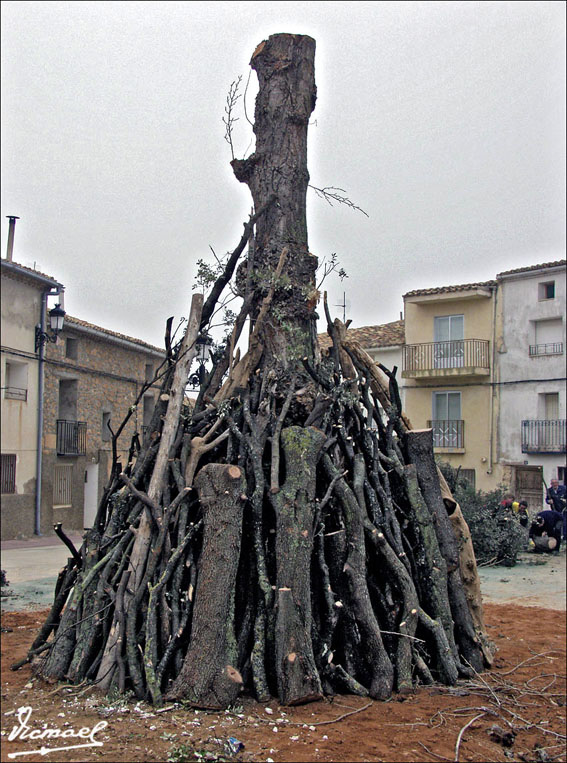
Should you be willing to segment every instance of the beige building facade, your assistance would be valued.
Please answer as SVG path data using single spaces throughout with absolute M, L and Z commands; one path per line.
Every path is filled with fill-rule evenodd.
M 413 291 L 404 295 L 405 339 L 402 375 L 405 389 L 405 411 L 415 429 L 432 428 L 435 453 L 455 467 L 461 467 L 462 472 L 477 489 L 494 490 L 502 478 L 496 455 L 495 425 L 497 418 L 497 370 L 494 357 L 497 330 L 496 281 Z
M 54 278 L 3 258 L 0 262 L 1 272 L 1 350 L 0 375 L 1 397 L 1 538 L 15 537 L 22 533 L 33 534 L 39 509 L 36 498 L 36 483 L 41 466 L 38 462 L 38 439 L 42 354 L 36 346 L 36 325 L 45 328 L 48 296 L 52 300 L 62 298 L 63 286 Z

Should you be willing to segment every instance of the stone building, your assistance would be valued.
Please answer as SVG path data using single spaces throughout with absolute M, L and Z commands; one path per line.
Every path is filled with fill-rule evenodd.
M 64 328 L 56 344 L 49 346 L 46 359 L 43 444 L 43 473 L 41 495 L 42 525 L 46 533 L 55 522 L 61 522 L 66 530 L 79 530 L 92 526 L 101 494 L 110 474 L 112 463 L 112 432 L 116 432 L 131 409 L 131 414 L 117 440 L 117 458 L 125 468 L 133 435 L 137 432 L 141 441 L 152 414 L 160 382 L 148 387 L 164 360 L 165 352 L 144 342 L 91 324 L 74 317 L 66 316 Z

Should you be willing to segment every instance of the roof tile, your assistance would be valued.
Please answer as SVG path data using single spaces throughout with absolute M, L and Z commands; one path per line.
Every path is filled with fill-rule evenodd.
M 23 271 L 22 275 L 29 274 L 33 276 L 38 276 L 52 281 L 59 286 L 63 285 L 54 278 L 54 277 L 32 268 L 22 265 L 19 263 L 9 260 L 3 258 L 1 261 L 2 265 L 14 266 L 18 269 Z
M 400 345 L 404 343 L 405 339 L 404 320 L 398 320 L 389 323 L 378 325 L 355 328 L 349 328 L 348 331 L 349 336 L 360 342 L 361 346 L 366 349 L 378 347 L 387 347 Z M 327 333 L 323 333 L 318 335 L 319 344 L 322 350 L 331 347 L 331 340 Z
M 496 286 L 496 281 L 494 280 L 489 281 L 465 284 L 457 285 L 445 286 L 414 290 L 406 293 L 402 297 L 416 296 L 420 296 L 432 294 L 437 294 L 464 291 L 470 291 L 478 289 L 490 289 Z
M 99 331 L 112 337 L 118 338 L 138 345 L 142 347 L 147 348 L 160 353 L 165 354 L 165 350 L 154 346 L 139 339 L 135 338 L 104 328 L 69 315 L 65 315 L 65 328 L 75 325 L 94 330 Z
M 525 272 L 556 267 L 560 266 L 564 266 L 567 264 L 567 260 L 561 260 L 557 261 L 551 262 L 524 267 L 502 272 L 497 274 L 497 278 L 508 275 Z

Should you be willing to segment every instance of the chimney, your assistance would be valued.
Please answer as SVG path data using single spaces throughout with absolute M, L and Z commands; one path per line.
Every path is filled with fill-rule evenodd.
M 17 216 L 8 215 L 9 223 L 9 227 L 7 247 L 6 258 L 7 262 L 12 262 L 14 239 L 15 228 L 16 220 L 21 218 Z

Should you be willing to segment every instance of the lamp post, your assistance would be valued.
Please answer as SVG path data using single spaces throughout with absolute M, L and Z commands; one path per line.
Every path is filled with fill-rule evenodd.
M 35 352 L 38 352 L 45 342 L 56 342 L 58 335 L 63 328 L 64 322 L 65 312 L 58 303 L 49 313 L 50 327 L 51 333 L 42 331 L 40 325 L 36 325 L 35 330 Z
M 200 334 L 197 338 L 195 343 L 196 353 L 195 357 L 199 365 L 197 371 L 189 376 L 189 384 L 194 389 L 199 388 L 205 380 L 206 374 L 206 370 L 205 365 L 210 358 L 213 341 L 211 337 L 207 334 Z

